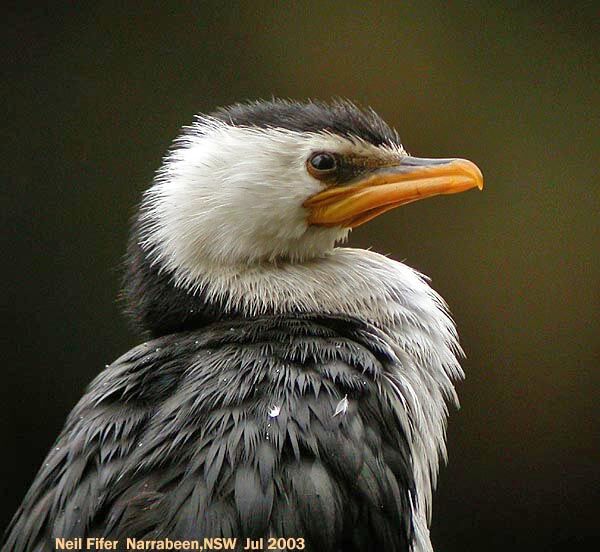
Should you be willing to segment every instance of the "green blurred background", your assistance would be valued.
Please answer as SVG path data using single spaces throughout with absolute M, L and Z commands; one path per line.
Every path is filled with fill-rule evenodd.
M 462 156 L 478 162 L 486 178 L 486 190 L 416 203 L 387 214 L 352 233 L 351 244 L 389 254 L 426 273 L 452 308 L 466 353 L 467 380 L 459 385 L 462 409 L 452 414 L 448 431 L 450 463 L 442 472 L 434 504 L 433 539 L 438 551 L 565 550 L 569 545 L 590 546 L 598 536 L 599 469 L 598 465 L 600 196 L 598 173 L 600 49 L 597 3 L 342 2 L 210 3 L 123 3 L 16 5 L 3 10 L 1 106 L 8 110 L 2 128 L 3 274 L 2 297 L 6 340 L 3 346 L 2 421 L 2 525 L 7 524 L 68 413 L 96 372 L 138 341 L 121 317 L 116 299 L 129 217 L 171 140 L 195 113 L 240 100 L 276 96 L 298 98 L 344 96 L 372 106 L 399 130 L 408 151 L 421 156 Z

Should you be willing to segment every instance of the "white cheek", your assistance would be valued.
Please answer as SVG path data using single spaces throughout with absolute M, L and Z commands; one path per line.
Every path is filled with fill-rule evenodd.
M 295 133 L 287 131 L 250 129 L 217 125 L 213 130 L 187 137 L 180 141 L 181 146 L 168 157 L 146 199 L 145 244 L 169 269 L 191 277 L 207 261 L 225 264 L 243 263 L 278 257 L 307 258 L 321 254 L 331 248 L 338 239 L 345 237 L 348 231 L 340 229 L 316 229 L 307 225 L 307 210 L 301 205 L 311 196 L 323 189 L 323 185 L 306 171 L 306 160 L 312 152 L 321 149 L 342 150 L 353 145 L 347 141 L 336 136 Z
M 298 239 L 307 231 L 306 210 L 302 205 L 306 199 L 321 189 L 320 184 L 312 179 L 305 169 L 304 162 L 298 163 L 296 159 L 291 159 L 286 163 L 274 163 L 279 158 L 275 155 L 267 159 L 263 159 L 264 164 L 257 163 L 254 167 L 249 163 L 232 164 L 221 188 L 215 191 L 213 196 L 221 205 L 220 211 L 212 213 L 224 219 L 231 235 L 246 243 L 247 250 L 275 247 L 282 247 L 287 239 Z

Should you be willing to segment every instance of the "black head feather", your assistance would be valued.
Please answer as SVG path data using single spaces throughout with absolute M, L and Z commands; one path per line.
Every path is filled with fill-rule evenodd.
M 317 132 L 326 131 L 345 137 L 357 137 L 376 146 L 386 145 L 391 146 L 400 146 L 399 134 L 371 109 L 361 109 L 348 100 L 337 100 L 329 104 L 321 101 L 300 102 L 277 99 L 268 101 L 260 101 L 248 103 L 238 103 L 228 107 L 223 107 L 212 113 L 211 117 L 235 126 L 247 126 L 263 128 L 279 128 L 300 132 Z

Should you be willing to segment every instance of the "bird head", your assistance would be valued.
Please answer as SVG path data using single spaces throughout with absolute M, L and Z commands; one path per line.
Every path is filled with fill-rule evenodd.
M 285 260 L 299 262 L 326 254 L 355 227 L 392 208 L 432 195 L 454 193 L 482 186 L 482 176 L 477 167 L 469 161 L 454 159 L 422 159 L 409 156 L 403 149 L 397 133 L 371 110 L 362 110 L 344 100 L 330 105 L 316 102 L 299 103 L 280 100 L 236 105 L 196 119 L 175 143 L 144 199 L 141 216 L 141 242 L 150 255 L 165 268 L 185 279 L 208 263 L 228 266 Z
M 360 109 L 348 101 L 339 101 L 332 104 L 275 100 L 235 105 L 198 118 L 176 140 L 143 200 L 130 242 L 123 294 L 128 312 L 136 326 L 155 335 L 197 326 L 224 316 L 248 316 L 277 311 L 308 311 L 319 306 L 334 313 L 338 310 L 339 281 L 370 279 L 370 271 L 363 266 L 354 276 L 350 273 L 356 263 L 336 243 L 344 240 L 351 229 L 394 207 L 433 195 L 454 193 L 483 185 L 481 173 L 473 163 L 458 159 L 422 159 L 407 155 L 396 132 L 371 110 Z M 349 289 L 344 300 L 357 293 Z

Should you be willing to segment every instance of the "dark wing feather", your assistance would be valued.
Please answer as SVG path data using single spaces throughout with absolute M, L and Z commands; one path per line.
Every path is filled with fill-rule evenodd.
M 409 443 L 389 400 L 381 394 L 383 373 L 396 361 L 387 337 L 376 329 L 349 318 L 307 317 L 270 318 L 215 324 L 199 331 L 163 337 L 135 348 L 111 365 L 95 380 L 73 412 L 9 527 L 3 550 L 13 552 L 53 550 L 53 537 L 102 536 L 125 542 L 126 536 L 144 539 L 223 537 L 304 536 L 308 549 L 349 552 L 368 549 L 409 551 L 413 539 L 410 496 L 414 490 Z M 338 409 L 343 397 L 348 398 L 348 409 Z

